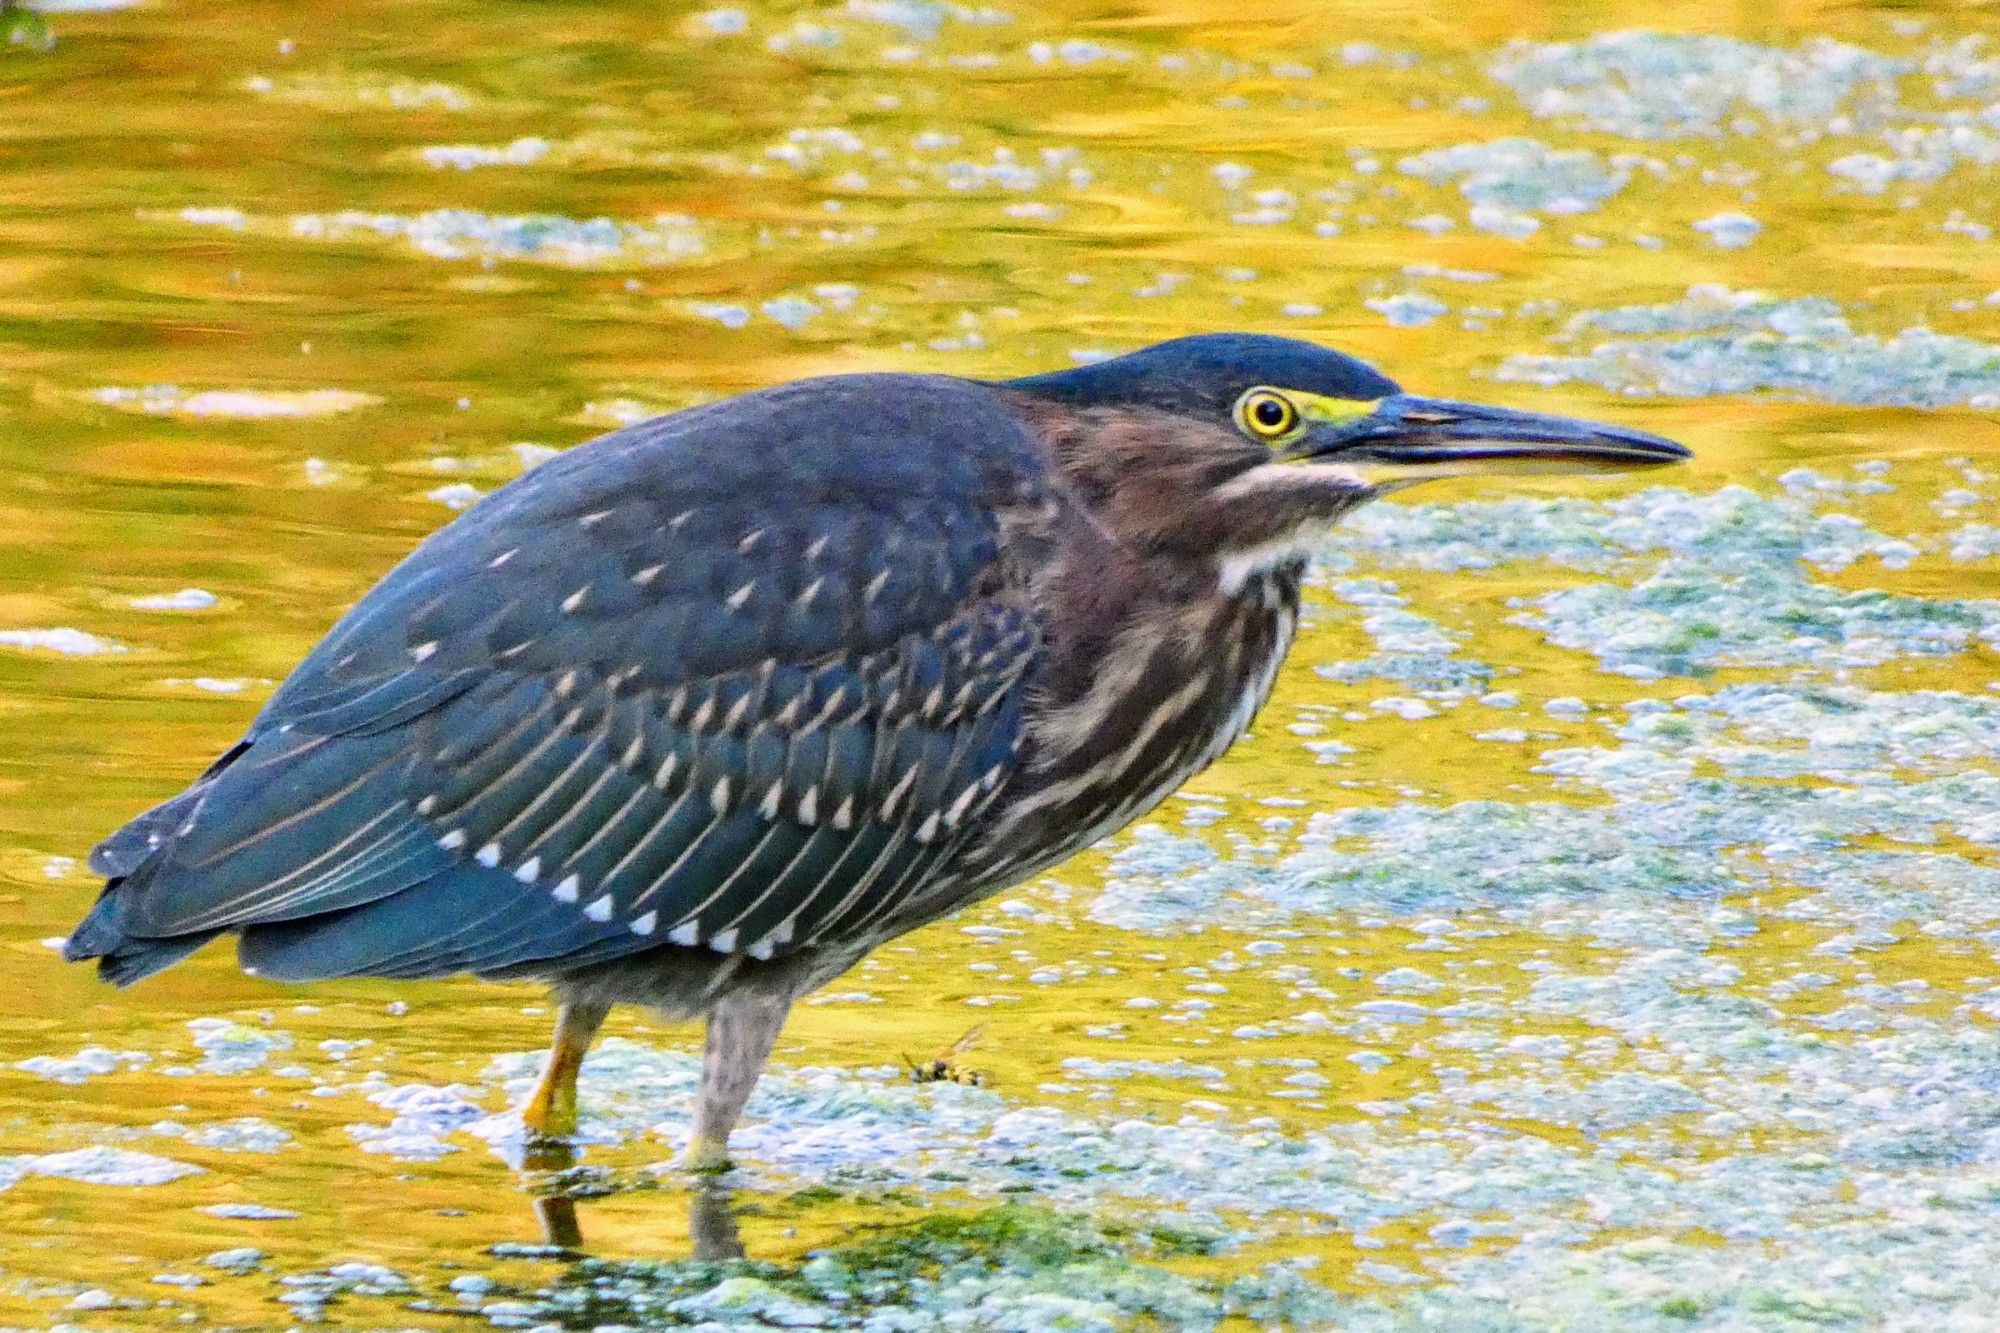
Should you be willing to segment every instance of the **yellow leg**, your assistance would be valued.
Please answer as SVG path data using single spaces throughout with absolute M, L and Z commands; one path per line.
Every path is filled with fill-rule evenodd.
M 524 1127 L 536 1137 L 565 1138 L 574 1134 L 578 1124 L 577 1078 L 586 1052 L 609 1011 L 606 1005 L 567 1002 L 560 1008 L 548 1063 L 542 1078 L 522 1113 Z

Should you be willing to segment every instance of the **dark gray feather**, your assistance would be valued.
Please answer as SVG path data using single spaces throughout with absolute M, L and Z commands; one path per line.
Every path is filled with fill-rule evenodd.
M 232 763 L 106 842 L 102 864 L 126 876 L 70 946 L 78 956 L 151 957 L 222 929 L 242 929 L 245 964 L 276 978 L 500 971 L 686 944 L 771 957 L 920 887 L 977 803 L 957 796 L 1019 752 L 1025 688 L 1042 640 L 1023 587 L 1000 556 L 1007 513 L 1043 503 L 1041 461 L 1015 419 L 982 387 L 941 378 L 869 376 L 808 382 L 645 423 L 554 459 L 434 535 L 344 618 L 270 700 Z

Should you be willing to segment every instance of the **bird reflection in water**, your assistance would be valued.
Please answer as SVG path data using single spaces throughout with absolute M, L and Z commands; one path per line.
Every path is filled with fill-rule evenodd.
M 581 1168 L 581 1160 L 575 1144 L 567 1139 L 536 1137 L 525 1146 L 520 1159 L 545 1244 L 578 1253 L 587 1249 L 578 1211 L 578 1202 L 610 1192 Z M 697 1260 L 730 1260 L 746 1258 L 738 1227 L 737 1192 L 724 1172 L 686 1173 L 683 1177 L 688 1199 L 688 1228 L 691 1257 Z

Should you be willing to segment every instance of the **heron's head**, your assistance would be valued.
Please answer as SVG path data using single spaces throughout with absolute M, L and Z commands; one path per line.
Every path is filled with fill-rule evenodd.
M 1107 361 L 1007 383 L 1089 506 L 1128 537 L 1215 559 L 1230 568 L 1291 559 L 1340 515 L 1381 494 L 1430 479 L 1466 475 L 1620 472 L 1682 461 L 1690 452 L 1672 441 L 1626 428 L 1554 415 L 1411 395 L 1364 362 L 1312 343 L 1262 335 L 1212 334 L 1171 340 Z

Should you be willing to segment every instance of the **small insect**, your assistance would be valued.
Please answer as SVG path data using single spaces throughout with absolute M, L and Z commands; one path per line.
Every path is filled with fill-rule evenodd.
M 916 1083 L 948 1081 L 969 1086 L 983 1086 L 987 1080 L 986 1072 L 954 1064 L 954 1059 L 967 1053 L 975 1047 L 983 1036 L 984 1023 L 973 1027 L 930 1059 L 921 1063 L 913 1061 L 905 1054 L 902 1058 L 910 1071 L 911 1080 Z

